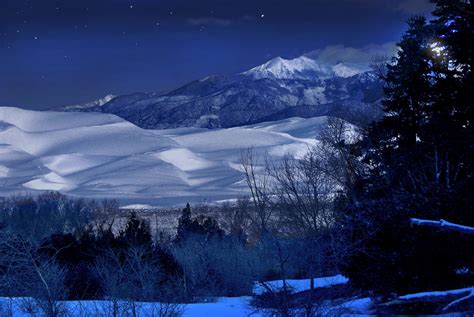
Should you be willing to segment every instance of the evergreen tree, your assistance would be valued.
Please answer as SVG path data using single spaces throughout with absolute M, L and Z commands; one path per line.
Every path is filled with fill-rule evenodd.
M 182 210 L 182 214 L 178 221 L 177 234 L 176 240 L 179 241 L 184 239 L 190 229 L 192 220 L 191 217 L 191 208 L 189 203 L 187 203 L 185 208 Z
M 375 130 L 384 130 L 388 137 L 381 139 L 389 152 L 395 148 L 399 150 L 405 151 L 414 146 L 417 141 L 417 136 L 421 127 L 421 123 L 426 113 L 426 109 L 429 105 L 430 101 L 430 93 L 431 85 L 429 75 L 429 56 L 427 51 L 428 43 L 431 33 L 424 17 L 414 17 L 408 21 L 408 31 L 403 35 L 402 39 L 398 44 L 400 50 L 394 64 L 387 66 L 388 70 L 385 80 L 387 84 L 384 90 L 384 92 L 387 97 L 383 102 L 384 110 L 387 114 L 380 125 L 375 125 Z
M 372 125 L 362 143 L 367 173 L 357 178 L 357 191 L 347 208 L 348 224 L 345 228 L 352 228 L 353 251 L 348 258 L 344 270 L 355 285 L 387 296 L 416 291 L 449 288 L 474 282 L 456 273 L 462 266 L 474 270 L 472 256 L 465 251 L 474 248 L 474 242 L 471 238 L 456 234 L 447 235 L 424 228 L 413 228 L 410 223 L 410 218 L 437 219 L 443 218 L 467 225 L 474 225 L 473 195 L 468 188 L 473 188 L 472 179 L 472 108 L 472 55 L 467 56 L 463 50 L 472 51 L 472 5 L 465 1 L 447 1 L 439 0 L 434 14 L 438 18 L 429 24 L 422 16 L 410 19 L 407 31 L 398 44 L 400 49 L 393 63 L 388 66 L 384 104 L 386 117 Z M 458 37 L 458 32 L 471 35 L 461 41 Z
M 216 220 L 211 217 L 200 216 L 193 219 L 191 213 L 191 208 L 189 202 L 183 210 L 182 214 L 178 222 L 176 241 L 181 242 L 191 237 L 202 239 L 208 239 L 216 237 L 223 237 L 225 233 L 219 226 Z
M 433 14 L 437 18 L 433 21 L 434 29 L 436 30 L 432 45 L 433 62 L 434 100 L 430 115 L 430 125 L 425 138 L 432 141 L 431 154 L 436 165 L 434 166 L 437 174 L 436 183 L 447 191 L 455 192 L 464 191 L 466 197 L 470 197 L 470 191 L 465 190 L 473 185 L 472 163 L 474 138 L 473 126 L 474 110 L 473 104 L 474 88 L 474 6 L 471 1 L 459 0 L 436 0 L 437 7 Z
M 148 222 L 143 219 L 141 219 L 137 216 L 136 212 L 132 212 L 129 218 L 125 228 L 121 233 L 120 236 L 124 241 L 130 245 L 135 246 L 150 246 L 151 248 L 152 242 L 151 231 Z

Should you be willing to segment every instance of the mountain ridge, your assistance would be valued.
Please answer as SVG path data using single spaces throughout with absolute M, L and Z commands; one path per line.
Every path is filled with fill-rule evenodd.
M 382 96 L 381 83 L 374 74 L 366 70 L 363 65 L 344 63 L 332 64 L 323 64 L 304 55 L 293 59 L 285 59 L 278 57 L 244 72 L 228 76 L 209 76 L 191 82 L 165 94 L 140 93 L 118 96 L 103 104 L 90 107 L 69 106 L 52 109 L 62 111 L 99 112 L 115 114 L 143 128 L 152 129 L 187 127 L 222 128 L 252 124 L 277 114 L 283 115 L 295 107 L 307 106 L 309 114 L 335 115 L 330 105 L 343 106 L 346 113 L 357 113 L 361 110 L 366 111 L 367 105 L 376 103 Z

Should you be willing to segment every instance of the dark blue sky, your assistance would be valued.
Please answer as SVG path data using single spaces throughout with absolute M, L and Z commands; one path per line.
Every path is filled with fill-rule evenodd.
M 360 48 L 372 44 L 379 45 L 397 40 L 405 28 L 405 21 L 412 14 L 429 12 L 429 0 L 198 0 L 0 0 L 0 104 L 40 109 L 59 105 L 79 103 L 99 98 L 107 94 L 124 94 L 138 91 L 157 92 L 174 88 L 191 80 L 214 74 L 230 74 L 243 71 L 276 56 L 295 57 L 307 52 L 330 45 Z

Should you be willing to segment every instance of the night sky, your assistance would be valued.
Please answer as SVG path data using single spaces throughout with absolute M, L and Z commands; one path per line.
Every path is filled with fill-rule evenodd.
M 109 94 L 123 94 L 135 92 L 163 92 L 195 79 L 214 74 L 231 74 L 243 71 L 276 56 L 291 58 L 318 49 L 335 50 L 340 54 L 356 54 L 359 50 L 364 52 L 379 48 L 385 48 L 398 39 L 405 28 L 405 19 L 414 14 L 426 14 L 431 10 L 427 0 L 158 0 L 0 0 L 0 105 L 12 105 L 35 109 L 44 109 L 59 105 L 80 103 L 96 99 Z

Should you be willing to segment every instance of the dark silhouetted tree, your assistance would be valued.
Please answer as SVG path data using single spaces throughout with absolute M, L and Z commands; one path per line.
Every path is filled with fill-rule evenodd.
M 347 209 L 348 228 L 354 244 L 353 252 L 345 262 L 344 270 L 355 285 L 388 296 L 399 293 L 455 287 L 474 282 L 456 273 L 461 268 L 474 269 L 472 256 L 465 254 L 474 247 L 474 239 L 460 234 L 447 235 L 424 228 L 411 226 L 410 218 L 415 217 L 425 219 L 445 219 L 468 225 L 474 225 L 473 194 L 468 188 L 473 188 L 472 161 L 473 156 L 472 111 L 473 107 L 472 56 L 464 55 L 464 50 L 472 52 L 472 4 L 466 1 L 443 1 L 439 0 L 434 14 L 439 18 L 430 24 L 422 17 L 414 17 L 408 22 L 409 27 L 399 43 L 400 49 L 392 65 L 387 66 L 384 107 L 385 115 L 381 121 L 372 124 L 365 138 L 360 144 L 367 171 L 356 178 L 357 190 Z M 456 36 L 458 32 L 471 35 L 462 40 Z

